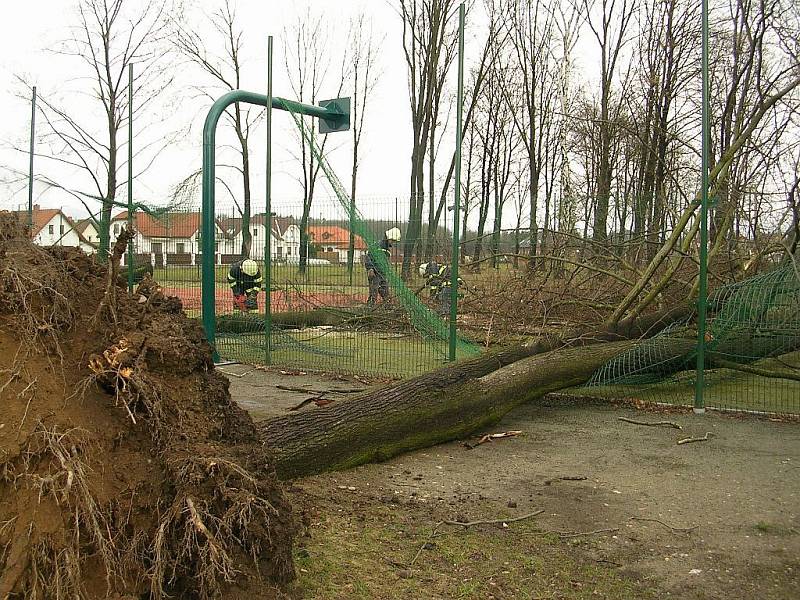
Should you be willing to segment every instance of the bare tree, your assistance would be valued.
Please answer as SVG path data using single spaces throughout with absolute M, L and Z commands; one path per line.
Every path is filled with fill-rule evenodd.
M 331 63 L 329 50 L 330 40 L 330 32 L 325 24 L 326 20 L 322 15 L 313 15 L 309 9 L 304 15 L 300 15 L 294 24 L 283 31 L 283 38 L 285 65 L 294 97 L 301 102 L 317 103 L 321 91 L 326 82 Z M 319 147 L 320 152 L 324 153 L 327 143 L 327 136 L 320 145 L 316 141 L 315 129 L 309 117 L 296 115 L 308 132 L 310 139 L 299 133 L 300 154 L 298 158 L 303 172 L 299 180 L 303 194 L 303 205 L 300 223 L 300 245 L 299 272 L 305 273 L 307 266 L 310 241 L 308 231 L 309 218 L 321 166 L 315 155 L 314 147 Z M 339 95 L 348 77 L 346 55 L 342 61 L 339 83 L 335 95 Z
M 230 91 L 243 88 L 242 79 L 243 30 L 237 21 L 236 12 L 230 0 L 225 0 L 224 5 L 206 17 L 213 33 L 213 41 L 208 39 L 206 32 L 193 30 L 179 22 L 174 24 L 172 42 L 180 53 L 204 72 L 211 82 L 210 86 L 195 86 L 211 102 L 217 99 L 210 91 L 215 90 Z M 252 234 L 250 226 L 252 211 L 251 172 L 249 147 L 250 137 L 264 111 L 237 102 L 225 112 L 238 140 L 239 165 L 226 165 L 240 174 L 242 183 L 242 205 L 235 203 L 240 213 L 242 237 L 241 257 L 246 258 L 251 254 Z M 216 54 L 208 48 L 217 44 L 221 46 L 223 52 Z
M 595 205 L 592 238 L 596 241 L 604 241 L 607 236 L 609 206 L 613 168 L 611 163 L 613 127 L 612 122 L 615 116 L 612 107 L 613 80 L 621 51 L 626 41 L 626 33 L 636 13 L 637 0 L 618 0 L 601 0 L 601 14 L 598 24 L 593 17 L 593 9 L 590 0 L 583 0 L 586 21 L 600 48 L 600 108 L 598 117 L 599 149 L 595 195 Z
M 518 101 L 522 110 L 512 110 L 514 124 L 519 133 L 526 156 L 530 175 L 529 196 L 530 219 L 529 224 L 529 241 L 532 255 L 536 254 L 538 243 L 538 213 L 540 183 L 546 164 L 546 154 L 554 150 L 546 143 L 549 137 L 548 131 L 553 125 L 555 99 L 558 90 L 555 84 L 555 74 L 552 64 L 553 55 L 551 49 L 554 27 L 553 14 L 546 4 L 529 0 L 512 0 L 505 11 L 510 13 L 511 41 L 515 63 L 515 71 L 521 84 Z M 506 100 L 510 103 L 516 103 L 507 93 Z
M 92 215 L 99 213 L 97 224 L 102 258 L 109 248 L 111 214 L 121 187 L 127 182 L 119 175 L 128 163 L 119 153 L 126 145 L 120 134 L 127 128 L 130 97 L 127 92 L 129 64 L 136 65 L 133 114 L 137 125 L 135 134 L 141 133 L 147 126 L 155 130 L 158 120 L 152 113 L 152 106 L 172 80 L 165 54 L 166 23 L 164 18 L 170 9 L 169 3 L 155 0 L 136 2 L 129 0 L 78 0 L 78 24 L 71 27 L 71 36 L 52 51 L 60 56 L 75 59 L 87 73 L 75 80 L 87 101 L 81 103 L 80 110 L 45 94 L 40 94 L 39 109 L 43 117 L 45 131 L 42 141 L 47 150 L 40 155 L 46 160 L 42 180 L 65 190 L 80 200 Z M 138 177 L 150 167 L 169 139 L 161 130 L 158 135 L 150 138 L 138 137 L 135 148 L 138 168 L 134 176 Z M 60 167 L 71 170 L 70 184 L 56 174 Z M 86 109 L 92 106 L 102 111 L 102 126 L 97 126 L 96 113 Z M 71 183 L 80 177 L 83 183 Z M 100 204 L 99 212 L 91 205 Z
M 402 274 L 405 279 L 410 275 L 412 258 L 419 242 L 422 229 L 422 219 L 425 197 L 425 157 L 429 150 L 429 141 L 438 116 L 439 103 L 446 74 L 454 58 L 457 41 L 455 26 L 456 0 L 399 0 L 399 11 L 403 26 L 403 47 L 408 73 L 409 93 L 412 121 L 412 145 L 409 212 L 408 226 L 404 241 Z
M 377 58 L 383 41 L 376 38 L 370 25 L 367 24 L 365 15 L 361 14 L 351 23 L 351 34 L 352 101 L 351 105 L 352 155 L 350 202 L 351 214 L 355 213 L 359 160 L 359 152 L 368 101 L 377 84 L 381 73 L 377 64 Z M 349 227 L 349 236 L 347 266 L 351 278 L 354 266 L 355 238 L 352 220 Z

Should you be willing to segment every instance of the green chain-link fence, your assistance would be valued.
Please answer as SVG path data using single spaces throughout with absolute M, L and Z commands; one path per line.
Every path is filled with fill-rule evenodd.
M 705 403 L 708 408 L 752 411 L 781 414 L 800 414 L 800 278 L 795 264 L 786 262 L 760 275 L 718 288 L 709 296 L 709 320 L 706 334 L 705 381 Z M 655 337 L 618 356 L 595 373 L 589 386 L 579 391 L 595 396 L 632 398 L 649 402 L 692 405 L 696 379 L 697 335 L 695 315 L 683 322 L 675 323 Z
M 417 267 L 429 257 L 443 265 L 449 262 L 451 236 L 443 226 L 427 244 L 427 232 L 423 232 L 421 249 L 406 282 L 401 277 L 403 240 L 394 244 L 388 256 L 373 251 L 387 280 L 388 300 L 378 295 L 374 307 L 368 304 L 370 292 L 365 261 L 371 247 L 383 238 L 386 231 L 397 226 L 404 238 L 407 230 L 408 201 L 398 198 L 359 198 L 360 215 L 351 227 L 349 215 L 344 214 L 338 198 L 320 196 L 313 199 L 304 223 L 302 199 L 272 198 L 272 219 L 254 209 L 248 227 L 250 243 L 249 257 L 257 261 L 263 274 L 264 247 L 268 236 L 271 244 L 270 280 L 263 283 L 271 292 L 271 326 L 270 362 L 277 367 L 403 377 L 428 371 L 445 363 L 448 357 L 447 325 L 440 297 L 432 295 Z M 189 315 L 199 317 L 201 308 L 200 209 L 189 208 L 153 216 L 137 212 L 135 220 L 134 262 L 137 274 L 150 270 L 166 294 L 179 297 Z M 237 310 L 227 278 L 231 265 L 241 260 L 244 238 L 241 204 L 217 202 L 215 249 L 217 346 L 221 358 L 259 364 L 266 363 L 265 291 L 258 294 L 258 308 L 246 314 Z M 119 212 L 112 224 L 112 236 L 124 226 L 125 214 Z M 458 358 L 476 351 L 468 342 L 459 343 Z

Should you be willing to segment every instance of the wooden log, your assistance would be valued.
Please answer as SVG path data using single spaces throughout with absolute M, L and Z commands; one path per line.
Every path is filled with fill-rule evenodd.
M 497 422 L 513 408 L 549 393 L 585 382 L 598 367 L 617 354 L 631 347 L 635 342 L 624 341 L 580 347 L 566 348 L 523 358 L 513 352 L 503 352 L 474 359 L 373 391 L 362 396 L 325 407 L 270 420 L 261 425 L 262 438 L 274 450 L 278 475 L 284 479 L 305 476 L 320 472 L 350 468 L 360 464 L 385 460 L 404 452 L 464 437 Z

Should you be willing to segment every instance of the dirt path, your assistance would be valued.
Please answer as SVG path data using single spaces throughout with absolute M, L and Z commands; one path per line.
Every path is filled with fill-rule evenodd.
M 470 451 L 455 442 L 407 455 L 386 463 L 296 482 L 300 496 L 317 504 L 321 514 L 351 513 L 368 522 L 380 522 L 388 505 L 395 521 L 409 523 L 409 538 L 392 551 L 394 563 L 407 563 L 438 520 L 508 518 L 544 509 L 529 526 L 481 527 L 483 538 L 475 543 L 498 542 L 515 551 L 503 561 L 509 569 L 531 558 L 565 551 L 583 564 L 593 563 L 635 586 L 629 597 L 645 597 L 651 588 L 656 596 L 692 599 L 729 598 L 787 599 L 800 597 L 800 425 L 748 418 L 737 418 L 710 413 L 702 417 L 684 413 L 663 415 L 551 396 L 544 402 L 517 410 L 492 431 L 521 430 L 522 436 L 481 445 Z M 308 395 L 277 390 L 276 374 L 258 371 L 232 380 L 232 393 L 257 419 L 279 414 Z M 583 571 L 574 571 L 570 580 L 533 592 L 547 598 L 587 598 Z M 351 382 L 285 376 L 297 387 L 354 387 Z M 619 415 L 646 421 L 671 420 L 683 425 L 683 430 L 635 425 L 618 421 Z M 488 588 L 494 597 L 526 597 L 516 577 L 504 587 Z M 555 546 L 542 548 L 536 536 L 545 532 L 584 533 L 599 531 L 590 535 L 555 535 Z M 421 553 L 419 563 L 440 560 L 445 550 L 433 545 Z M 367 592 L 359 597 L 407 597 L 365 584 Z M 623 593 L 596 582 L 595 597 L 623 597 Z M 450 594 L 448 587 L 430 597 L 483 598 L 482 592 Z M 711 433 L 707 442 L 676 445 L 677 439 Z M 387 580 L 398 581 L 396 566 L 385 566 Z M 452 569 L 428 576 L 448 580 Z M 601 581 L 594 570 L 588 581 Z M 322 597 L 303 592 L 302 597 Z

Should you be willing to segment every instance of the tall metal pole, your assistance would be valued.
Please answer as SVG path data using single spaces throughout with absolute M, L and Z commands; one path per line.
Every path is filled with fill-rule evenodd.
M 267 223 L 266 230 L 266 239 L 264 251 L 265 290 L 265 361 L 267 365 L 271 364 L 271 292 L 272 288 L 271 275 L 271 237 L 273 217 L 271 207 L 271 160 L 272 138 L 272 94 L 273 36 L 269 36 L 267 54 L 267 83 L 266 132 L 267 141 L 266 156 L 266 174 L 265 207 Z
M 267 96 L 243 90 L 234 90 L 225 94 L 216 100 L 206 115 L 203 131 L 202 206 L 201 229 L 201 246 L 202 250 L 201 309 L 202 322 L 208 342 L 214 347 L 216 343 L 215 244 L 215 155 L 216 128 L 227 107 L 236 102 L 251 104 L 316 117 L 330 122 L 334 125 L 349 123 L 349 114 L 336 106 L 313 106 L 273 96 L 270 100 Z M 215 362 L 220 357 L 215 349 L 213 356 Z
M 133 231 L 133 151 L 132 147 L 133 143 L 133 64 L 129 62 L 128 101 L 129 106 L 128 115 L 128 171 L 127 194 L 128 198 L 127 217 L 127 227 L 129 231 Z M 127 251 L 127 274 L 128 288 L 129 292 L 133 292 L 134 278 L 133 251 L 133 239 L 129 239 Z
M 701 183 L 700 230 L 699 267 L 699 288 L 697 304 L 698 312 L 698 330 L 696 376 L 694 412 L 702 415 L 705 411 L 704 396 L 704 381 L 706 338 L 707 297 L 707 264 L 708 242 L 709 135 L 710 123 L 708 56 L 709 35 L 708 12 L 708 0 L 702 0 L 702 102 Z
M 35 135 L 35 117 L 37 93 L 37 89 L 34 85 L 32 89 L 31 110 L 30 133 L 29 162 L 28 195 L 28 227 L 32 235 L 33 229 L 33 201 L 34 157 Z
M 458 284 L 459 250 L 460 244 L 458 227 L 460 218 L 461 184 L 462 139 L 464 61 L 464 37 L 465 7 L 463 3 L 459 6 L 458 75 L 456 135 L 455 186 L 453 214 L 453 232 L 452 241 L 450 300 L 449 360 L 454 361 L 456 357 Z

